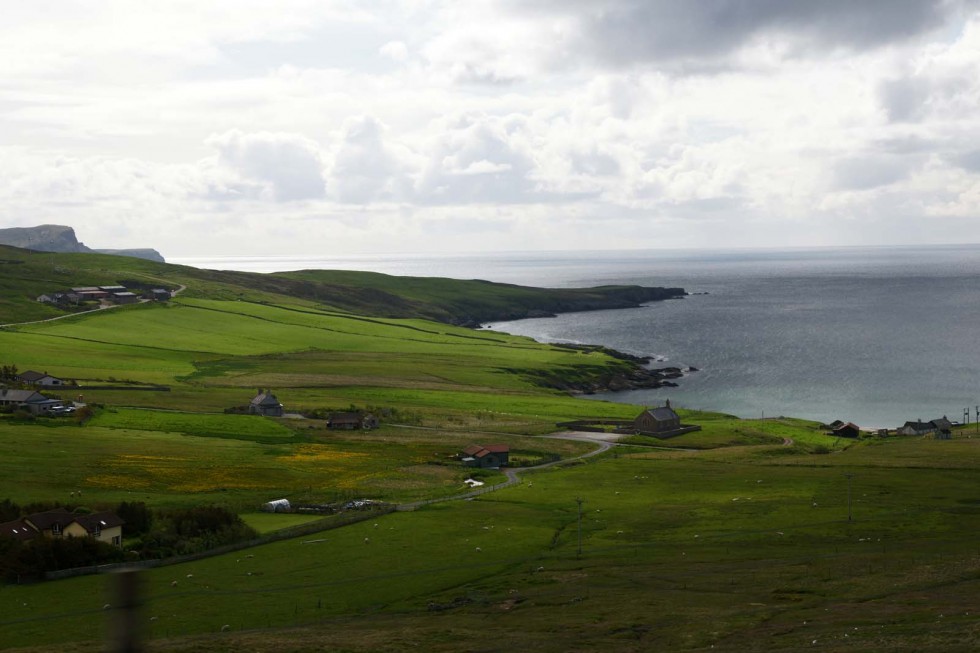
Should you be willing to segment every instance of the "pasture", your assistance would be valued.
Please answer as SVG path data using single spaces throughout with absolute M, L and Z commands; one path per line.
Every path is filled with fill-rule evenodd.
M 829 650 L 888 648 L 898 642 L 913 642 L 923 650 L 964 650 L 978 639 L 980 556 L 973 536 L 980 524 L 976 478 L 979 441 L 963 439 L 947 442 L 908 440 L 856 447 L 824 456 L 795 451 L 777 457 L 757 455 L 762 446 L 695 452 L 625 449 L 584 462 L 527 474 L 522 484 L 468 501 L 438 504 L 409 513 L 397 513 L 322 534 L 275 543 L 223 556 L 146 572 L 145 625 L 163 650 L 273 650 L 312 641 L 325 648 L 405 650 L 409 639 L 427 650 L 456 650 L 475 645 L 488 618 L 501 626 L 491 651 L 523 643 L 541 650 L 707 650 L 713 645 L 730 650 L 797 650 L 816 641 Z M 11 647 L 99 637 L 105 577 L 85 577 L 43 585 L 0 588 L 3 627 L 13 633 Z M 846 473 L 852 473 L 852 520 L 848 522 Z M 909 466 L 917 451 L 934 462 L 931 466 Z M 580 556 L 577 497 L 583 500 Z M 207 639 L 173 639 L 198 634 Z M 305 624 L 298 632 L 280 629 Z

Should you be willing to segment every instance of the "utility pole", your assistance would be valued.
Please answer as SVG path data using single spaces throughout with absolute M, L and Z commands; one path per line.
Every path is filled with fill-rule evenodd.
M 980 434 L 980 405 L 976 405 L 975 422 L 976 427 L 977 431 L 977 434 Z
M 578 556 L 581 556 L 582 552 L 582 507 L 584 500 L 577 497 L 576 501 L 578 504 L 578 548 L 577 552 Z
M 851 496 L 851 480 L 854 474 L 848 473 L 843 474 L 847 479 L 848 484 L 847 489 L 847 502 L 848 518 L 848 522 L 852 522 Z

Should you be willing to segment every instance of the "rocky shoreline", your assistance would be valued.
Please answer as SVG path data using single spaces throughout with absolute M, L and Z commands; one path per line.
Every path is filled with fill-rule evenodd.
M 605 392 L 617 392 L 642 389 L 657 389 L 667 387 L 678 387 L 677 380 L 689 373 L 699 371 L 696 367 L 683 368 L 674 366 L 655 368 L 649 366 L 657 360 L 651 356 L 637 356 L 602 346 L 576 345 L 559 344 L 554 346 L 586 351 L 599 351 L 628 364 L 625 369 L 612 374 L 604 374 L 591 383 L 576 383 L 568 390 L 582 394 L 593 394 Z
M 637 356 L 599 345 L 551 344 L 555 347 L 585 352 L 599 352 L 618 360 L 620 364 L 615 366 L 585 365 L 557 370 L 541 370 L 511 369 L 507 371 L 527 377 L 540 386 L 564 391 L 573 394 L 592 394 L 633 390 L 678 387 L 677 380 L 689 373 L 699 371 L 694 367 L 683 368 L 673 366 L 654 368 L 649 366 L 656 360 L 650 356 Z

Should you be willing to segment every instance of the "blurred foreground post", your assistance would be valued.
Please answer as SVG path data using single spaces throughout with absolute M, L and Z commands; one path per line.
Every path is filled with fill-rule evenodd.
M 140 573 L 136 570 L 124 570 L 110 575 L 110 600 L 112 606 L 110 620 L 109 649 L 110 653 L 138 653 L 142 651 L 142 641 L 139 623 L 140 591 Z

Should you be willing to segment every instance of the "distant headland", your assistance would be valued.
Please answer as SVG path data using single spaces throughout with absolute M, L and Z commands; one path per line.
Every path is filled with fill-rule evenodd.
M 0 244 L 39 251 L 66 253 L 96 253 L 135 257 L 160 262 L 165 262 L 164 257 L 154 249 L 150 248 L 120 249 L 93 249 L 86 246 L 78 240 L 73 228 L 69 226 L 48 224 L 31 227 L 0 228 Z

